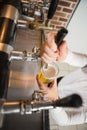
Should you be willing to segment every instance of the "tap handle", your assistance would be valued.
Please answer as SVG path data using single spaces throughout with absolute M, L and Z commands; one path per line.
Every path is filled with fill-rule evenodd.
M 51 1 L 48 12 L 47 17 L 47 21 L 46 19 L 45 25 L 48 26 L 49 24 L 49 20 L 52 19 L 55 13 L 59 0 L 51 0 Z
M 66 28 L 62 27 L 58 32 L 56 36 L 55 37 L 55 42 L 57 45 L 58 46 L 61 44 L 65 36 L 67 35 L 68 31 Z
M 59 0 L 51 0 L 50 6 L 48 12 L 47 18 L 50 19 L 52 19 L 56 10 Z
M 60 107 L 70 107 L 77 108 L 82 106 L 83 100 L 82 102 L 82 97 L 80 95 L 76 94 L 71 94 L 73 95 L 70 95 L 59 100 L 55 101 L 54 102 L 54 106 L 57 107 L 57 106 Z

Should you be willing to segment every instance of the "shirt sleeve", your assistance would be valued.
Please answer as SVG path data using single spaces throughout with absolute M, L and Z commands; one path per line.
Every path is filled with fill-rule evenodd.
M 56 108 L 51 110 L 50 111 L 50 115 L 52 119 L 53 117 L 53 119 L 57 125 L 61 126 L 74 125 L 80 124 L 87 123 L 87 112 L 84 111 L 84 109 L 80 109 L 82 110 L 78 112 L 76 111 L 77 112 L 72 111 L 74 112 L 69 111 L 67 112 L 63 109 L 65 108 Z
M 68 55 L 64 62 L 65 62 L 73 66 L 82 67 L 86 65 L 87 65 L 87 55 L 86 54 L 82 54 L 74 52 L 71 52 L 69 49 Z

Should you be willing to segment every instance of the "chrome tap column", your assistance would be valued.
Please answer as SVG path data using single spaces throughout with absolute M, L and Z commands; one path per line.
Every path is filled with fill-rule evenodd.
M 16 28 L 17 20 L 19 15 L 20 1 L 18 0 L 2 0 L 0 3 L 1 7 L 0 5 L 0 99 L 6 99 L 8 86 L 9 76 L 9 68 L 10 64 L 9 59 L 9 55 L 13 49 L 15 37 L 16 32 Z

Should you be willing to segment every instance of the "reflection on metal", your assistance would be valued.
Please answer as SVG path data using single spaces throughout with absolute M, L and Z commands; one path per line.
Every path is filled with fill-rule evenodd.
M 22 6 L 22 15 L 23 13 L 25 17 L 26 15 L 29 16 L 30 14 L 31 20 L 33 18 L 37 19 L 35 18 L 40 19 L 41 19 L 41 17 L 43 14 L 43 12 L 46 12 L 49 8 L 50 1 L 48 0 L 49 1 L 44 1 L 40 2 L 34 1 L 28 0 L 30 1 L 26 0 L 21 0 Z M 28 18 L 28 20 L 29 20 L 29 19 Z
M 40 59 L 39 55 L 39 51 L 40 49 L 36 47 L 35 46 L 32 50 L 32 52 L 22 51 L 24 52 L 18 51 L 12 51 L 10 55 L 10 60 L 9 58 L 10 61 L 14 60 L 18 60 L 29 61 L 36 61 Z
M 31 98 L 31 96 L 34 91 L 34 90 L 38 88 L 36 81 L 36 75 L 40 69 L 41 67 L 41 63 L 40 59 L 38 62 L 37 57 L 33 56 L 37 53 L 37 51 L 41 46 L 41 32 L 37 31 L 29 30 L 31 31 L 27 30 L 19 29 L 17 33 L 18 33 L 16 40 L 14 51 L 12 51 L 10 59 L 11 60 L 10 73 L 9 85 L 8 96 L 8 100 L 24 99 Z M 37 46 L 37 49 L 34 47 Z M 28 59 L 27 58 L 26 56 L 28 56 Z M 31 61 L 34 60 L 34 62 Z M 22 51 L 25 50 L 27 51 Z M 28 63 L 27 60 L 29 61 Z
M 77 94 L 73 94 L 63 98 L 53 101 L 48 100 L 47 98 L 45 101 L 43 97 L 44 91 L 40 90 L 41 91 L 36 90 L 38 91 L 33 91 L 35 92 L 31 95 L 33 96 L 32 100 L 28 101 L 30 100 L 13 101 L 12 103 L 11 101 L 5 102 L 0 103 L 1 108 L 0 112 L 2 113 L 0 114 L 10 114 L 14 113 L 27 114 L 31 114 L 35 112 L 35 113 L 42 110 L 47 110 L 52 109 L 58 107 L 66 107 L 77 108 L 81 107 L 83 102 L 82 103 L 82 98 L 78 95 Z
M 0 43 L 0 51 L 2 51 L 8 54 L 10 54 L 10 53 L 13 49 L 13 47 L 9 45 L 4 43 Z M 4 30 L 3 29 L 3 31 L 4 31 Z
M 18 20 L 18 22 L 17 27 L 22 28 L 20 27 L 25 27 L 26 29 L 26 27 L 32 30 L 47 30 L 51 31 L 55 29 L 54 28 L 49 26 L 45 26 L 45 25 L 34 21 L 34 19 L 31 19 L 28 17 L 29 20 Z M 27 17 L 27 16 L 26 15 L 26 17 Z
M 4 9 L 2 10 L 4 10 L 0 17 L 3 17 L 8 18 L 12 20 L 14 20 L 14 21 L 16 24 L 19 16 L 19 12 L 18 11 L 14 6 L 10 5 L 5 5 Z
M 51 102 L 47 100 L 44 100 L 44 98 L 42 98 L 41 93 L 43 93 L 43 90 L 42 92 L 37 90 L 38 91 L 36 91 L 31 95 L 33 96 L 31 101 L 27 100 L 23 101 L 25 100 L 17 101 L 3 102 L 0 104 L 1 108 L 1 114 L 10 114 L 14 113 L 27 114 L 33 114 L 31 113 L 36 112 L 47 109 L 51 109 L 54 108 L 55 104 L 54 106 L 54 102 Z
M 3 124 L 4 116 L 5 115 L 1 113 L 1 111 L 0 112 L 0 128 L 2 128 Z M 0 109 L 1 110 L 1 107 Z

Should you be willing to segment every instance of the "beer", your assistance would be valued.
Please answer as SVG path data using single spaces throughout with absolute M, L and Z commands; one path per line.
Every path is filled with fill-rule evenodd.
M 39 78 L 43 83 L 47 84 L 51 82 L 56 78 L 58 77 L 59 69 L 57 63 L 53 62 L 49 64 L 48 64 L 47 68 L 46 68 L 44 63 L 39 73 L 38 74 Z

